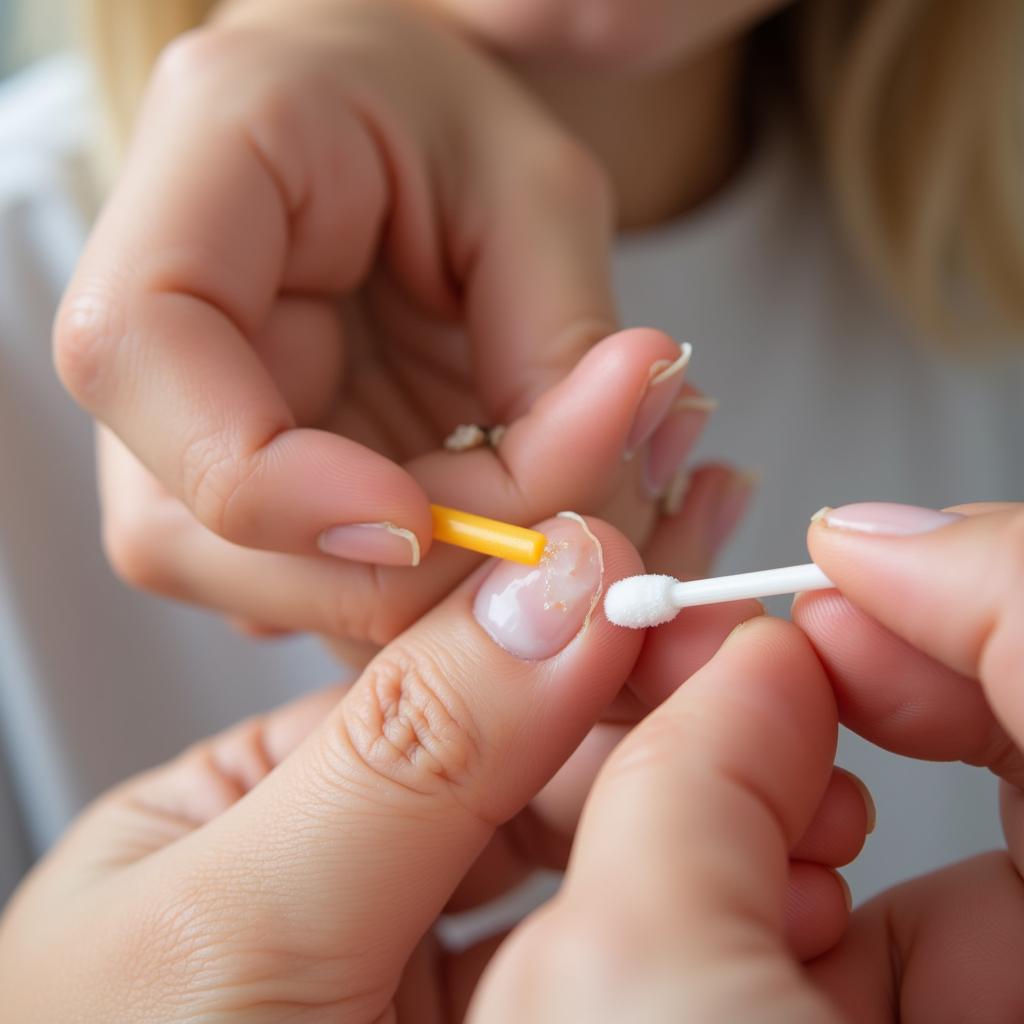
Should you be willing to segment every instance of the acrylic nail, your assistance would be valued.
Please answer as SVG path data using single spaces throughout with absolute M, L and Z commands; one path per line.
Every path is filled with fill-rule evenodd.
M 957 514 L 903 504 L 872 502 L 848 504 L 838 508 L 822 510 L 818 518 L 831 528 L 882 536 L 906 536 L 926 533 L 959 521 L 964 517 Z
M 533 661 L 552 657 L 569 644 L 586 626 L 601 594 L 604 567 L 601 545 L 581 518 L 570 512 L 536 527 L 547 536 L 548 543 L 540 564 L 532 567 L 506 562 L 497 563 L 481 586 L 474 603 L 474 615 L 479 623 L 497 644 L 517 658 Z
M 389 522 L 378 522 L 335 526 L 324 531 L 318 539 L 319 549 L 326 554 L 343 559 L 375 564 L 399 566 L 417 566 L 420 560 L 420 547 L 416 535 L 411 531 L 397 526 Z
M 638 405 L 626 443 L 626 457 L 631 457 L 635 450 L 651 436 L 668 414 L 682 387 L 686 369 L 692 354 L 692 347 L 687 343 L 682 343 L 679 356 L 673 360 L 665 359 L 655 362 L 650 368 L 646 390 Z
M 647 444 L 643 470 L 643 481 L 646 492 L 651 499 L 662 497 L 673 478 L 680 470 L 691 452 L 718 403 L 713 399 L 702 395 L 685 395 L 677 400 L 664 420 L 656 430 Z

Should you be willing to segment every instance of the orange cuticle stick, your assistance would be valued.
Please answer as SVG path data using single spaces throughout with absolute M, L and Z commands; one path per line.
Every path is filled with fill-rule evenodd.
M 431 505 L 434 539 L 483 554 L 528 565 L 536 565 L 541 561 L 546 544 L 546 536 L 537 531 L 438 505 Z

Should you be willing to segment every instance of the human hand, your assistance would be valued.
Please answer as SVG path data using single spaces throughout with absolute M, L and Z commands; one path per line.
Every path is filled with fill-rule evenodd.
M 832 767 L 837 725 L 835 704 L 826 674 L 806 639 L 791 624 L 755 617 L 731 634 L 713 658 L 631 732 L 605 763 L 586 805 L 562 889 L 552 901 L 524 922 L 503 945 L 481 981 L 468 1020 L 490 1024 L 527 1020 L 541 1024 L 571 1020 L 648 1022 L 776 1021 L 791 1024 L 837 1020 L 825 995 L 807 981 L 800 959 L 813 959 L 833 945 L 847 925 L 848 890 L 832 868 L 847 862 L 859 851 L 871 813 L 858 783 Z M 663 671 L 685 656 L 688 631 L 679 624 L 692 610 L 648 635 Z
M 842 590 L 802 595 L 794 605 L 794 619 L 813 641 L 832 678 L 843 722 L 866 738 L 897 753 L 929 760 L 958 760 L 988 768 L 999 776 L 1003 827 L 1008 850 L 980 856 L 887 892 L 857 911 L 848 939 L 814 970 L 853 1011 L 853 1019 L 889 1019 L 891 1006 L 900 1005 L 904 1021 L 1020 1020 L 1024 1008 L 1024 992 L 1016 952 L 1024 938 L 1024 806 L 1021 743 L 1024 738 L 1024 540 L 1024 505 L 977 504 L 953 507 L 942 513 L 899 506 L 849 506 L 829 512 L 809 532 L 810 553 Z
M 607 186 L 595 162 L 493 61 L 411 5 L 359 0 L 247 0 L 226 6 L 215 23 L 172 44 L 156 71 L 127 163 L 67 293 L 56 329 L 57 367 L 74 396 L 106 425 L 100 456 L 106 543 L 116 569 L 134 584 L 268 626 L 384 643 L 431 606 L 479 561 L 462 552 L 439 550 L 414 574 L 395 570 L 431 548 L 427 499 L 515 522 L 535 521 L 564 508 L 602 509 L 639 542 L 656 517 L 639 459 L 623 466 L 622 452 L 646 444 L 682 385 L 681 373 L 648 391 L 653 366 L 662 371 L 680 355 L 676 343 L 652 330 L 621 333 L 579 362 L 617 324 L 607 271 L 612 214 Z M 466 421 L 509 425 L 500 446 L 458 455 L 438 450 L 449 430 Z
M 502 564 L 476 575 L 380 654 L 348 692 L 317 695 L 277 713 L 241 725 L 99 799 L 22 887 L 0 925 L 0 982 L 6 1012 L 17 1020 L 258 1021 L 343 1019 L 350 1021 L 458 1019 L 497 941 L 450 956 L 427 934 L 441 910 L 485 900 L 519 877 L 513 861 L 529 859 L 545 837 L 524 806 L 566 759 L 630 674 L 644 637 L 609 626 L 596 602 L 603 583 L 640 571 L 639 557 L 618 533 L 602 523 L 560 519 L 544 525 L 557 553 L 540 571 Z M 815 734 L 794 733 L 809 748 L 816 773 L 801 784 L 810 820 L 820 802 L 818 840 L 795 853 L 828 864 L 856 852 L 863 835 L 864 807 L 848 777 L 830 774 L 836 716 L 824 683 L 813 707 Z M 791 940 L 810 954 L 822 951 L 846 918 L 841 889 L 826 867 L 793 868 Z M 636 671 L 652 676 L 659 661 L 654 646 Z M 620 864 L 605 884 L 612 889 L 624 875 Z
M 1024 938 L 1022 737 L 1024 712 L 1019 696 L 1024 653 L 1024 507 L 1007 505 L 966 506 L 943 513 L 871 504 L 828 512 L 810 531 L 811 554 L 843 590 L 800 595 L 792 613 L 817 650 L 790 626 L 757 620 L 731 636 L 718 654 L 623 742 L 599 777 L 584 815 L 563 892 L 508 941 L 485 977 L 470 1019 L 481 1021 L 769 1021 L 1016 1021 L 1024 1006 L 1018 951 Z M 820 742 L 833 718 L 828 682 L 834 685 L 842 720 L 871 740 L 905 755 L 986 765 L 1000 776 L 1007 852 L 987 854 L 897 887 L 856 910 L 841 940 L 802 969 L 783 941 L 785 854 L 807 823 L 828 759 Z M 826 902 L 816 919 L 820 927 L 829 921 Z

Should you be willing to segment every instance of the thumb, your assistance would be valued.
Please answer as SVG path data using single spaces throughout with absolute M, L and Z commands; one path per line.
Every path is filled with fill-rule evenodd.
M 826 677 L 804 636 L 788 624 L 758 617 L 735 630 L 714 658 L 645 719 L 617 748 L 602 771 L 584 811 L 563 890 L 551 908 L 535 917 L 533 971 L 523 965 L 531 956 L 531 922 L 516 934 L 490 969 L 473 1020 L 708 1020 L 823 1021 L 832 1019 L 805 982 L 784 938 L 784 909 L 789 852 L 808 826 L 828 784 L 837 734 L 836 708 Z
M 539 526 L 549 539 L 545 558 L 536 569 L 507 563 L 485 567 L 410 630 L 383 649 L 321 726 L 267 779 L 218 818 L 177 845 L 183 868 L 231 904 L 232 941 L 273 933 L 275 949 L 304 952 L 322 973 L 327 958 L 340 991 L 366 994 L 354 1019 L 373 1019 L 385 1009 L 406 961 L 499 825 L 517 813 L 563 763 L 623 683 L 637 655 L 640 639 L 609 626 L 597 604 L 605 582 L 640 570 L 639 556 L 610 526 L 562 516 Z
M 1024 505 L 965 506 L 940 512 L 903 505 L 864 503 L 828 510 L 812 524 L 808 538 L 811 555 L 848 599 L 896 635 L 953 670 L 981 681 L 993 710 L 1018 741 L 1024 737 L 1024 707 L 1018 699 L 1024 653 Z

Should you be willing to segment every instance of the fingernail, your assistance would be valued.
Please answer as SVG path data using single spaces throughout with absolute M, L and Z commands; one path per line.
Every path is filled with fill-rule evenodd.
M 678 395 L 684 381 L 685 371 L 692 354 L 692 347 L 687 343 L 682 343 L 679 356 L 674 360 L 662 359 L 651 365 L 646 390 L 638 405 L 630 432 L 627 438 L 625 458 L 630 458 L 638 447 L 651 436 L 668 413 Z
M 546 659 L 558 653 L 585 628 L 601 593 L 604 566 L 601 546 L 582 518 L 572 513 L 564 514 L 536 528 L 547 536 L 547 547 L 539 565 L 531 567 L 508 562 L 498 563 L 478 591 L 474 604 L 475 618 L 496 643 L 515 657 L 532 661 Z
M 644 461 L 643 480 L 648 496 L 654 499 L 663 497 L 666 488 L 682 467 L 717 405 L 714 399 L 701 395 L 686 395 L 675 401 L 666 417 L 650 438 Z
M 870 835 L 874 832 L 877 822 L 877 811 L 875 803 L 872 796 L 865 783 L 855 774 L 845 769 L 842 769 L 858 790 L 864 802 L 866 811 L 866 834 Z
M 840 885 L 848 911 L 852 912 L 853 908 L 853 901 L 852 892 L 849 883 L 839 871 L 833 871 L 834 874 Z
M 760 481 L 760 475 L 752 471 L 740 471 L 733 475 L 718 496 L 713 512 L 707 520 L 706 542 L 709 551 L 717 553 L 737 528 L 748 508 L 755 489 Z
M 417 566 L 420 561 L 420 549 L 418 539 L 412 531 L 397 526 L 389 522 L 337 526 L 325 530 L 318 539 L 318 546 L 325 554 L 344 559 L 376 564 L 402 566 Z
M 681 511 L 691 480 L 691 474 L 682 468 L 673 476 L 665 490 L 661 500 L 661 514 L 667 517 L 675 516 Z
M 925 533 L 961 520 L 964 516 L 920 507 L 893 503 L 855 503 L 832 509 L 824 509 L 815 516 L 832 528 L 885 536 L 905 536 Z

